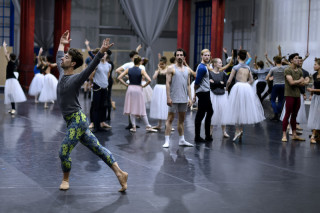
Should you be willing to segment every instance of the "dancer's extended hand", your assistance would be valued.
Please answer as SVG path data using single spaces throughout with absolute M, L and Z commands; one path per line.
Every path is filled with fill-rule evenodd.
M 113 43 L 110 44 L 110 38 L 105 38 L 107 39 L 104 39 L 101 47 L 99 51 L 100 53 L 104 53 L 105 52 L 111 47 L 115 44 Z
M 68 30 L 61 36 L 60 40 L 60 44 L 67 45 L 65 44 L 69 44 L 72 39 L 69 39 L 69 31 Z

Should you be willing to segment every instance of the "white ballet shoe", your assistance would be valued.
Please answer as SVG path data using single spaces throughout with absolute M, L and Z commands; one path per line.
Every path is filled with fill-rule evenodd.
M 228 132 L 224 132 L 223 135 L 225 138 L 229 138 L 230 136 L 226 133 Z
M 145 129 L 147 130 L 145 131 L 150 132 L 157 132 L 159 131 L 150 127 L 149 127 Z
M 194 145 L 184 140 L 180 140 L 179 142 L 179 146 L 184 146 L 193 147 Z
M 240 132 L 236 133 L 233 139 L 233 141 L 236 141 L 239 137 L 240 139 L 240 137 L 242 133 L 243 132 Z

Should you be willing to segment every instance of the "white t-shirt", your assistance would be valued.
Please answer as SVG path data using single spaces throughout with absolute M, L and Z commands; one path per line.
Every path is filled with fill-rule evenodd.
M 107 62 L 104 63 L 100 62 L 97 67 L 97 69 L 93 79 L 93 82 L 100 86 L 102 88 L 107 88 L 108 86 L 108 74 L 111 69 L 111 64 L 110 64 Z
M 124 70 L 129 69 L 133 67 L 134 67 L 134 62 L 127 62 L 129 63 L 125 63 L 125 64 L 121 66 Z M 141 70 L 145 70 L 145 66 L 144 65 L 140 65 L 139 67 Z

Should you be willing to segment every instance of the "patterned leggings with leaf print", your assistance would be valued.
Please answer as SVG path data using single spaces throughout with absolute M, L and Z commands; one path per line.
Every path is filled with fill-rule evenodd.
M 66 135 L 61 145 L 59 156 L 61 160 L 61 166 L 64 173 L 70 172 L 71 168 L 71 163 L 72 165 L 70 154 L 73 149 L 79 141 L 88 148 L 94 153 L 98 156 L 110 167 L 116 162 L 112 155 L 112 154 L 109 150 L 102 146 L 100 144 L 98 140 L 89 129 L 87 120 L 85 114 L 80 111 L 66 116 L 64 118 L 66 121 L 68 130 Z

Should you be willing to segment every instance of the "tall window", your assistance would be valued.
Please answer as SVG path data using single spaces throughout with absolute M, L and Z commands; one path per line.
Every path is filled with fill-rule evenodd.
M 14 7 L 12 1 L 13 0 L 4 0 L 0 1 L 0 30 L 1 46 L 4 40 L 6 42 L 9 46 L 13 46 L 14 44 Z
M 212 8 L 211 1 L 205 1 L 201 2 L 196 2 L 195 33 L 195 41 L 194 60 L 194 64 L 196 65 L 201 62 L 200 56 L 199 56 L 202 49 L 210 49 L 211 43 L 211 22 Z
M 239 49 L 241 45 L 242 49 L 244 49 L 248 51 L 250 51 L 250 46 L 251 37 L 251 33 L 250 31 L 243 28 L 237 29 L 238 28 L 233 28 L 232 31 L 232 49 Z

